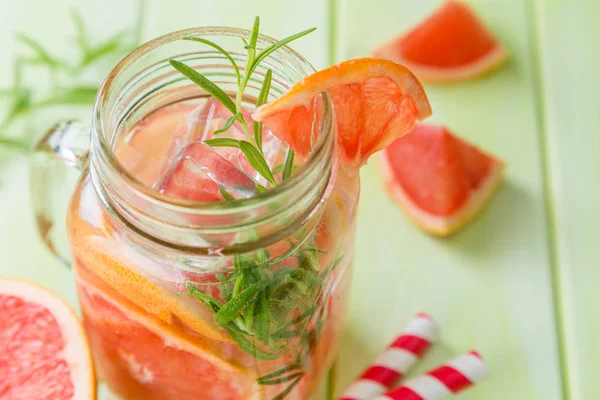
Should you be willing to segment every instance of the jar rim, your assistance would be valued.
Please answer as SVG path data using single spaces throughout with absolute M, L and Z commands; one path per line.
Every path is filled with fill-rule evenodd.
M 269 190 L 254 197 L 223 202 L 204 202 L 181 199 L 163 194 L 142 183 L 121 165 L 114 153 L 108 140 L 104 127 L 103 115 L 105 111 L 103 107 L 111 91 L 113 84 L 121 72 L 134 65 L 141 57 L 162 46 L 189 36 L 212 36 L 221 35 L 228 36 L 249 37 L 251 30 L 220 26 L 192 28 L 172 32 L 156 38 L 142 45 L 128 55 L 112 69 L 100 88 L 94 104 L 93 123 L 93 140 L 96 139 L 103 155 L 112 170 L 116 171 L 132 190 L 139 196 L 150 202 L 175 211 L 192 213 L 199 210 L 204 214 L 222 214 L 237 210 L 257 207 L 270 202 L 284 194 L 293 191 L 310 173 L 323 157 L 333 158 L 334 126 L 334 111 L 330 96 L 327 92 L 323 92 L 323 107 L 320 121 L 319 136 L 312 151 L 306 161 L 291 178 Z M 315 72 L 314 68 L 304 57 L 288 46 L 282 46 L 274 54 L 283 54 L 297 65 L 293 67 L 303 76 L 307 76 L 307 72 Z M 258 41 L 267 44 L 272 44 L 278 41 L 266 35 L 259 34 Z

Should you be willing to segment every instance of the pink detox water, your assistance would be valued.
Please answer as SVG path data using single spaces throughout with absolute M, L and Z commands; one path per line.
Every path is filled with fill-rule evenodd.
M 210 271 L 176 267 L 152 258 L 128 239 L 129 233 L 114 223 L 95 197 L 89 179 L 80 183 L 70 207 L 69 232 L 75 258 L 75 269 L 85 326 L 90 339 L 98 373 L 114 393 L 126 399 L 187 400 L 308 399 L 329 368 L 336 353 L 345 318 L 352 261 L 355 213 L 359 187 L 358 178 L 337 169 L 323 207 L 310 224 L 308 238 L 296 253 L 286 258 L 278 257 L 288 249 L 283 241 L 269 248 L 269 258 L 282 260 L 269 265 L 268 276 L 302 268 L 310 247 L 319 251 L 310 255 L 320 274 L 337 261 L 336 267 L 324 282 L 319 297 L 299 297 L 296 307 L 276 323 L 276 307 L 270 311 L 270 331 L 278 334 L 277 327 L 288 325 L 287 336 L 272 340 L 286 344 L 286 349 L 276 358 L 266 360 L 253 356 L 216 323 L 214 314 L 206 305 L 189 296 L 184 296 L 186 282 L 193 281 L 196 286 L 224 302 L 224 289 L 214 283 L 231 272 L 231 264 Z M 255 171 L 239 149 L 228 147 L 210 147 L 203 142 L 215 138 L 214 132 L 224 126 L 231 113 L 213 99 L 202 102 L 192 101 L 173 104 L 153 112 L 131 127 L 123 128 L 114 141 L 114 153 L 124 168 L 143 184 L 169 196 L 196 201 L 215 202 L 258 196 L 257 187 L 271 188 L 271 184 Z M 279 183 L 288 146 L 266 130 L 262 137 L 265 160 Z M 299 337 L 294 335 L 292 322 L 314 307 L 320 311 L 303 325 L 306 332 Z M 250 140 L 238 122 L 217 137 Z M 259 348 L 272 353 L 272 349 L 255 341 Z M 296 158 L 296 167 L 306 161 Z M 248 127 L 254 125 L 247 114 Z

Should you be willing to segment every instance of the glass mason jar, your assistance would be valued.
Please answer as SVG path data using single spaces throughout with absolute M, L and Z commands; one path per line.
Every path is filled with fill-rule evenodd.
M 113 69 L 100 89 L 95 102 L 91 128 L 76 122 L 63 122 L 54 127 L 38 145 L 32 172 L 34 200 L 40 231 L 50 249 L 73 265 L 83 318 L 99 377 L 117 395 L 126 399 L 220 399 L 309 399 L 334 360 L 345 321 L 354 244 L 355 217 L 359 191 L 359 175 L 338 165 L 335 150 L 334 115 L 328 94 L 321 94 L 320 117 L 313 125 L 317 140 L 310 155 L 289 180 L 269 191 L 248 199 L 212 203 L 187 201 L 167 196 L 145 185 L 139 174 L 132 174 L 117 153 L 129 130 L 147 116 L 182 102 L 197 104 L 207 99 L 206 93 L 176 72 L 168 63 L 169 58 L 187 63 L 231 93 L 237 89 L 232 67 L 220 53 L 180 38 L 191 36 L 208 38 L 228 50 L 240 48 L 241 38 L 248 38 L 250 31 L 217 27 L 183 30 L 156 39 L 138 48 Z M 83 170 L 66 213 L 70 255 L 63 254 L 52 230 L 56 217 L 51 205 L 57 161 Z M 310 64 L 287 46 L 274 53 L 254 73 L 264 76 L 268 67 L 273 71 L 272 98 L 277 97 L 293 84 L 314 71 Z M 159 140 L 138 156 L 149 162 L 142 173 L 157 174 L 153 157 L 161 148 Z M 250 106 L 260 90 L 259 82 L 253 82 L 245 93 Z M 274 43 L 273 39 L 261 35 L 258 47 Z M 232 52 L 239 65 L 244 64 L 245 54 Z M 163 136 L 172 134 L 164 127 Z

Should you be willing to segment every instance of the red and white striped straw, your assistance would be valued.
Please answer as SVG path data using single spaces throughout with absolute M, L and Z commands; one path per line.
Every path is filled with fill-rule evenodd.
M 405 375 L 408 371 L 423 355 L 437 339 L 439 329 L 437 323 L 428 315 L 424 313 L 418 313 L 402 332 L 385 351 L 363 373 L 344 393 L 339 400 L 366 400 L 383 393 L 392 388 L 395 383 Z
M 473 351 L 421 376 L 407 382 L 400 387 L 373 399 L 374 400 L 437 400 L 458 393 L 471 387 L 487 375 L 487 369 L 481 356 L 476 352 Z

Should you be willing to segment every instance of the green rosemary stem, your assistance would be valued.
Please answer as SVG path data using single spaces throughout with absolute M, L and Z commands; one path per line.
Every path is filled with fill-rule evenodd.
M 251 58 L 249 54 L 245 73 L 241 82 L 238 88 L 238 91 L 236 95 L 236 110 L 239 116 L 240 114 L 239 120 L 246 135 L 248 139 L 248 141 L 253 142 L 254 140 L 253 135 L 251 135 L 246 122 L 243 116 L 243 111 L 242 107 L 243 95 L 247 85 L 249 79 L 248 70 L 248 65 Z
M 234 297 L 238 294 L 241 287 L 242 280 L 242 276 L 241 275 L 237 277 L 234 287 L 232 296 Z
M 238 88 L 238 91 L 236 95 L 236 102 L 235 102 L 237 114 L 240 116 L 238 119 L 247 137 L 248 141 L 253 142 L 254 140 L 253 136 L 250 132 L 246 122 L 243 115 L 243 110 L 242 106 L 243 96 L 248 80 L 247 76 L 245 74 Z
M 249 142 L 253 142 L 254 140 L 253 135 L 251 135 L 243 116 L 242 107 L 243 95 L 253 71 L 252 66 L 254 64 L 256 55 L 256 44 L 257 44 L 260 21 L 258 15 L 255 19 L 251 36 L 246 45 L 247 51 L 247 56 L 246 65 L 244 71 L 244 75 L 241 83 L 240 83 L 236 97 L 236 109 L 240 117 L 240 121 Z

